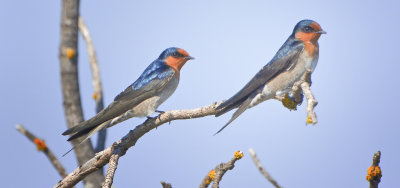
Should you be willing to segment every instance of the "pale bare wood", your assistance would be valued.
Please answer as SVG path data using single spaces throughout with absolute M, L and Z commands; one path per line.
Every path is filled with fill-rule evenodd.
M 187 110 L 174 110 L 165 112 L 154 118 L 149 119 L 129 132 L 128 134 L 121 139 L 115 142 L 113 145 L 98 153 L 91 159 L 76 169 L 65 178 L 56 184 L 55 187 L 69 187 L 73 186 L 89 174 L 97 170 L 105 165 L 110 161 L 110 157 L 114 154 L 118 153 L 120 157 L 124 155 L 128 149 L 136 144 L 136 141 L 149 131 L 161 125 L 174 120 L 183 119 L 187 119 L 198 118 L 211 115 L 214 115 L 218 112 L 214 109 L 221 103 L 214 103 L 214 104 L 207 106 L 199 108 Z
M 61 27 L 61 37 L 59 49 L 60 70 L 63 99 L 63 106 L 68 128 L 70 128 L 83 121 L 84 119 L 81 104 L 78 79 L 78 28 L 79 6 L 79 0 L 62 0 Z M 94 156 L 94 150 L 90 141 L 86 141 L 75 149 L 76 157 L 79 165 L 82 165 Z M 101 172 L 96 172 L 84 179 L 85 187 L 91 186 L 96 187 L 101 187 L 102 182 L 104 181 L 104 177 Z M 72 142 L 73 145 L 79 143 L 82 139 L 77 139 Z
M 66 171 L 62 164 L 61 163 L 48 146 L 48 144 L 47 143 L 45 149 L 41 150 L 46 156 L 49 160 L 50 162 L 60 175 L 63 178 L 67 176 Z M 43 140 L 37 137 L 23 126 L 24 125 L 18 124 L 17 123 L 16 128 L 19 132 L 27 137 L 30 141 L 34 143 L 36 138 L 37 139 Z
M 95 49 L 93 43 L 89 30 L 82 17 L 80 15 L 78 23 L 79 30 L 83 38 L 86 43 L 86 47 L 89 58 L 89 60 L 92 76 L 92 83 L 94 92 L 93 93 L 93 99 L 95 100 L 96 104 L 95 110 L 97 114 L 98 113 L 104 108 L 103 93 L 102 85 L 100 75 L 100 69 L 99 67 Z M 107 133 L 106 129 L 102 129 L 104 130 L 99 131 L 97 139 L 97 144 L 95 148 L 96 153 L 97 152 L 103 150 L 105 146 L 106 134 Z
M 257 157 L 255 152 L 254 149 L 250 148 L 249 151 L 252 159 L 254 163 L 262 175 L 273 185 L 277 188 L 282 188 L 277 182 L 276 180 L 272 178 L 272 177 L 265 169 L 261 164 L 258 158 Z

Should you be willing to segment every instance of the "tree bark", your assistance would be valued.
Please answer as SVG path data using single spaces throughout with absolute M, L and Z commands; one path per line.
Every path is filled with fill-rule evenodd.
M 62 0 L 61 29 L 61 40 L 59 48 L 60 69 L 63 98 L 63 104 L 67 125 L 69 128 L 84 120 L 82 111 L 78 79 L 78 57 L 77 53 L 78 49 L 78 28 L 79 6 L 79 0 Z M 75 150 L 76 157 L 79 165 L 82 165 L 94 156 L 94 150 L 90 140 L 89 140 L 79 145 Z M 84 180 L 85 187 L 101 187 L 104 177 L 100 171 L 97 171 L 86 177 Z M 78 139 L 72 142 L 72 144 L 78 144 L 82 139 Z

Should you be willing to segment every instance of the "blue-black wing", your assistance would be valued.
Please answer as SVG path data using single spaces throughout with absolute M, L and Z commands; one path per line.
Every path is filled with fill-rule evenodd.
M 65 131 L 62 135 L 68 135 L 74 133 L 76 133 L 67 140 L 71 140 L 81 136 L 89 132 L 96 127 L 101 124 L 107 121 L 119 116 L 148 98 L 153 97 L 156 93 L 160 92 L 171 79 L 175 75 L 175 71 L 171 68 L 165 64 L 165 62 L 160 60 L 156 60 L 150 65 L 146 69 L 142 74 L 133 84 L 128 87 L 116 97 L 113 102 L 100 112 L 89 120 L 82 122 L 75 126 Z
M 267 83 L 281 73 L 287 71 L 289 68 L 294 67 L 297 62 L 298 57 L 300 53 L 304 48 L 304 46 L 302 43 L 289 38 L 285 43 L 279 50 L 272 60 L 261 69 L 241 90 L 229 99 L 217 107 L 217 110 L 221 110 L 216 114 L 217 117 L 233 109 L 239 107 L 243 103 L 250 97 L 255 97 L 254 92 L 261 92 L 266 83 Z

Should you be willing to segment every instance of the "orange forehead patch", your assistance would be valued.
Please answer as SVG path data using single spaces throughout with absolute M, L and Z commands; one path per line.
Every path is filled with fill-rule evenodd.
M 188 52 L 187 52 L 183 49 L 177 49 L 177 51 L 181 54 L 186 57 L 189 56 Z
M 319 31 L 323 29 L 321 27 L 318 23 L 314 22 L 309 25 L 309 26 L 313 28 L 315 31 Z

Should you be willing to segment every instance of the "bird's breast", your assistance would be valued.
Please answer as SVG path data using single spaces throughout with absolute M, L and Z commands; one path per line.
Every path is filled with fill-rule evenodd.
M 132 113 L 137 117 L 145 117 L 150 115 L 154 113 L 160 105 L 172 95 L 176 89 L 179 83 L 179 77 L 175 76 L 166 84 L 166 85 L 161 91 L 157 92 L 154 96 L 147 99 L 143 101 L 132 109 Z
M 306 71 L 308 69 L 314 69 L 318 60 L 318 54 L 311 56 L 309 54 L 306 50 L 303 50 L 299 56 L 297 62 L 289 70 L 281 73 L 277 76 L 268 82 L 264 87 L 261 93 L 256 96 L 251 103 L 251 106 L 255 106 L 261 102 L 272 98 L 276 96 L 282 96 L 289 92 L 293 86 L 295 82 L 299 81 Z
M 289 91 L 290 91 L 295 82 L 299 81 L 306 71 L 308 69 L 314 69 L 316 65 L 317 60 L 314 56 L 310 56 L 308 52 L 305 50 L 303 51 L 302 51 L 298 58 L 297 63 L 290 70 L 283 72 L 266 84 L 266 93 L 271 93 L 277 95 L 283 95 Z

